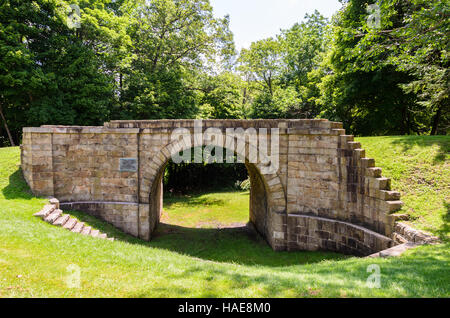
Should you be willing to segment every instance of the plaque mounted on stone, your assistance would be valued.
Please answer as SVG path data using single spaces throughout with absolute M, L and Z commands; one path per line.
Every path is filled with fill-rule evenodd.
M 137 172 L 137 159 L 133 158 L 120 158 L 120 172 Z

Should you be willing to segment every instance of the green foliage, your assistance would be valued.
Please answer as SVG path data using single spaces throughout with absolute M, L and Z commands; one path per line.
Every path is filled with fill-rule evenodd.
M 244 115 L 244 111 L 242 107 L 243 98 L 242 89 L 243 84 L 240 77 L 230 72 L 225 72 L 215 76 L 205 75 L 200 81 L 200 117 L 203 119 L 231 119 L 242 118 Z
M 301 101 L 295 88 L 291 87 L 284 88 L 280 87 L 276 87 L 272 95 L 269 91 L 264 91 L 258 95 L 256 97 L 252 105 L 252 112 L 250 116 L 253 118 L 271 119 L 284 118 L 295 118 L 295 113 L 299 106 Z
M 109 47 L 115 42 L 121 42 L 120 25 L 116 25 L 114 17 L 106 12 L 102 1 L 81 2 L 81 29 L 69 29 L 67 22 L 67 14 L 68 3 L 61 0 L 45 0 L 27 1 L 5 0 L 0 6 L 0 52 L 1 56 L 0 71 L 0 101 L 14 134 L 16 141 L 20 139 L 21 127 L 45 124 L 72 124 L 97 125 L 107 119 L 114 101 L 114 77 L 106 71 L 105 65 L 112 63 L 113 50 Z
M 440 131 L 445 133 L 445 105 L 448 105 L 448 63 L 447 42 L 443 36 L 449 29 L 444 17 L 449 7 L 440 1 L 389 1 L 377 2 L 380 6 L 380 28 L 369 27 L 368 22 L 367 2 L 360 0 L 349 0 L 333 21 L 333 46 L 322 66 L 328 73 L 321 81 L 321 102 L 324 108 L 321 116 L 342 121 L 351 132 L 362 135 L 383 134 L 437 133 L 439 125 L 443 126 Z
M 283 52 L 280 43 L 276 39 L 270 38 L 252 43 L 248 50 L 244 49 L 241 52 L 239 60 L 241 64 L 241 71 L 248 74 L 253 79 L 260 83 L 263 89 L 268 91 L 273 96 L 274 86 L 276 85 L 283 68 Z
M 384 1 L 342 0 L 343 6 L 335 15 L 330 23 L 317 11 L 306 15 L 302 21 L 281 32 L 278 36 L 254 42 L 236 58 L 229 17 L 215 18 L 209 0 L 35 0 L 31 1 L 5 0 L 0 3 L 0 121 L 0 145 L 20 143 L 22 127 L 46 124 L 97 125 L 112 119 L 209 118 L 219 119 L 242 118 L 326 118 L 343 122 L 348 132 L 358 135 L 413 134 L 446 134 L 450 126 L 448 25 L 449 1 L 402 0 Z M 79 28 L 72 28 L 68 15 L 74 16 L 68 4 L 76 4 L 80 6 Z
M 448 17 L 450 13 L 450 3 L 446 1 L 432 1 L 416 0 L 409 2 L 401 0 L 381 4 L 382 14 L 392 18 L 401 15 L 403 19 L 401 26 L 397 27 L 388 24 L 387 27 L 395 27 L 390 30 L 386 30 L 387 36 L 384 36 L 382 49 L 391 51 L 390 62 L 400 70 L 407 72 L 415 78 L 411 81 L 400 86 L 406 92 L 415 94 L 419 100 L 418 104 L 425 108 L 424 112 L 431 114 L 431 135 L 439 133 L 445 134 L 448 130 L 450 125 L 449 75 L 450 59 L 448 36 L 450 29 L 450 23 Z M 367 37 L 374 36 L 372 31 Z
M 216 56 L 228 57 L 234 53 L 234 47 L 232 35 L 228 28 L 228 18 L 217 19 L 213 16 L 211 7 L 208 0 L 153 0 L 148 2 L 140 1 L 131 12 L 132 21 L 128 27 L 128 31 L 132 40 L 133 46 L 132 51 L 135 58 L 129 67 L 123 70 L 121 74 L 121 88 L 120 109 L 116 117 L 123 118 L 146 119 L 169 118 L 194 118 L 199 111 L 199 97 L 193 87 L 193 79 L 202 69 L 203 63 L 214 60 Z
M 204 164 L 188 163 L 174 164 L 171 160 L 166 168 L 164 183 L 165 191 L 176 193 L 188 193 L 192 191 L 196 192 L 201 191 L 215 189 L 228 189 L 232 188 L 237 180 L 245 180 L 247 177 L 247 170 L 244 164 L 229 164 L 225 163 L 219 164 Z
M 316 116 L 320 111 L 315 101 L 319 95 L 319 91 L 309 73 L 317 69 L 325 49 L 326 37 L 326 26 L 327 20 L 316 11 L 313 15 L 305 15 L 305 21 L 294 25 L 291 29 L 283 30 L 281 35 L 276 39 L 271 38 L 253 43 L 249 49 L 242 51 L 239 60 L 240 64 L 239 69 L 249 82 L 253 81 L 257 85 L 248 85 L 252 98 L 248 99 L 251 104 L 249 116 L 253 118 L 311 118 Z
M 321 60 L 321 54 L 326 50 L 326 39 L 327 25 L 328 21 L 316 10 L 312 15 L 307 14 L 304 18 L 304 22 L 296 24 L 288 30 L 283 30 L 280 39 L 281 44 L 285 53 L 285 58 L 286 69 L 284 75 L 284 82 L 293 84 L 297 87 L 305 86 L 308 81 L 308 73 L 317 68 L 318 64 Z
M 209 158 L 203 158 L 202 163 L 195 163 L 195 151 L 200 149 L 204 155 L 205 147 L 191 148 L 190 151 L 191 158 L 190 162 L 184 162 L 177 164 L 170 160 L 165 168 L 164 179 L 164 191 L 174 193 L 187 193 L 190 191 L 201 191 L 215 189 L 223 189 L 232 188 L 235 184 L 236 180 L 245 180 L 248 176 L 247 169 L 244 163 L 209 163 Z M 222 148 L 218 148 L 214 151 L 223 151 L 224 161 L 226 154 L 226 149 Z M 236 154 L 232 159 L 237 162 Z
M 320 116 L 344 122 L 344 126 L 352 133 L 361 135 L 406 134 L 413 132 L 419 132 L 422 126 L 416 120 L 414 111 L 417 106 L 413 95 L 404 93 L 398 85 L 408 81 L 412 78 L 404 72 L 399 71 L 392 65 L 386 62 L 386 52 L 380 51 L 375 54 L 364 54 L 368 47 L 364 46 L 360 34 L 369 16 L 366 1 L 354 0 L 348 2 L 336 16 L 333 22 L 333 30 L 332 47 L 322 65 L 325 75 L 321 81 L 321 102 L 323 108 Z
M 196 118 L 202 106 L 216 109 L 207 116 L 231 117 L 240 116 L 238 102 L 240 90 L 236 88 L 228 89 L 227 82 L 216 81 L 217 85 L 204 97 L 196 88 L 194 79 L 210 69 L 218 58 L 226 68 L 234 52 L 233 37 L 228 27 L 229 21 L 228 17 L 219 20 L 212 15 L 212 8 L 207 0 L 174 0 L 132 1 L 90 0 L 75 2 L 80 8 L 80 28 L 71 29 L 68 18 L 69 2 L 62 0 L 39 0 L 31 1 L 5 0 L 0 5 L 0 109 L 13 133 L 13 140 L 20 141 L 21 127 L 48 124 L 85 125 L 99 125 L 110 119 Z M 222 101 L 223 96 L 229 96 L 229 101 Z M 216 103 L 220 100 L 222 105 Z

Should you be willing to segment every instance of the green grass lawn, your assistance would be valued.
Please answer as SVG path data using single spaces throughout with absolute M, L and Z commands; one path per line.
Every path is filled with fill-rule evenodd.
M 409 251 L 400 258 L 386 259 L 364 259 L 331 253 L 311 252 L 275 253 L 260 238 L 247 231 L 241 225 L 248 221 L 248 193 L 229 191 L 180 197 L 172 196 L 165 198 L 163 221 L 153 242 L 144 242 L 121 233 L 109 225 L 81 212 L 70 212 L 80 219 L 117 239 L 113 242 L 83 236 L 52 226 L 32 216 L 47 200 L 32 197 L 19 169 L 19 148 L 1 148 L 0 153 L 0 297 L 439 297 L 450 297 L 450 243 L 422 247 Z M 361 138 L 369 156 L 377 159 L 377 165 L 384 168 L 384 175 L 394 178 L 393 188 L 402 192 L 406 204 L 405 211 L 415 218 L 414 224 L 444 237 L 448 237 L 448 150 L 449 138 L 417 137 Z M 366 269 L 372 264 L 379 264 L 381 273 L 381 288 L 371 288 L 365 283 L 370 274 Z M 69 288 L 66 282 L 71 275 L 70 266 L 78 265 L 81 273 L 81 288 Z M 428 180 L 418 185 L 412 180 Z
M 166 195 L 164 199 L 164 211 L 161 218 L 161 222 L 181 226 L 197 228 L 213 228 L 244 225 L 249 221 L 249 192 L 236 192 L 231 190 L 227 191 L 226 190 L 212 193 L 203 193 L 178 196 L 170 195 Z

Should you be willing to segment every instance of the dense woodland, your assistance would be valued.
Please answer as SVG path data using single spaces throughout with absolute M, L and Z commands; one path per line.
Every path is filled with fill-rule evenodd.
M 115 119 L 204 118 L 222 119 L 233 118 L 326 118 L 343 122 L 349 133 L 360 135 L 448 134 L 449 129 L 449 2 L 445 0 L 392 0 L 388 1 L 342 0 L 342 7 L 330 21 L 317 12 L 298 18 L 299 22 L 277 36 L 252 43 L 250 47 L 237 53 L 229 26 L 230 17 L 216 17 L 208 0 L 0 0 L 0 146 L 20 144 L 22 127 L 47 124 L 84 125 L 101 125 L 106 121 Z M 68 6 L 74 2 L 80 7 L 80 16 Z M 379 17 L 369 4 L 379 5 Z

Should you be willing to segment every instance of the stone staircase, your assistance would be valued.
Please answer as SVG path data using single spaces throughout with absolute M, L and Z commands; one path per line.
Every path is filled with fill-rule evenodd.
M 441 240 L 437 237 L 423 231 L 417 230 L 405 223 L 399 222 L 400 221 L 405 221 L 409 220 L 408 216 L 403 214 L 397 215 L 394 214 L 396 221 L 394 229 L 396 231 L 392 234 L 392 238 L 397 245 L 393 247 L 368 256 L 369 257 L 380 257 L 384 258 L 401 256 L 405 252 L 410 249 L 412 249 L 422 245 L 437 244 L 441 243 Z
M 59 207 L 59 201 L 56 199 L 50 199 L 48 204 L 44 206 L 42 210 L 34 214 L 34 216 L 39 217 L 45 221 L 53 225 L 61 227 L 75 233 L 79 233 L 83 235 L 90 236 L 97 238 L 103 239 L 107 239 L 114 242 L 114 238 L 108 238 L 106 234 L 99 231 L 88 226 L 67 214 L 63 214 L 63 211 Z

